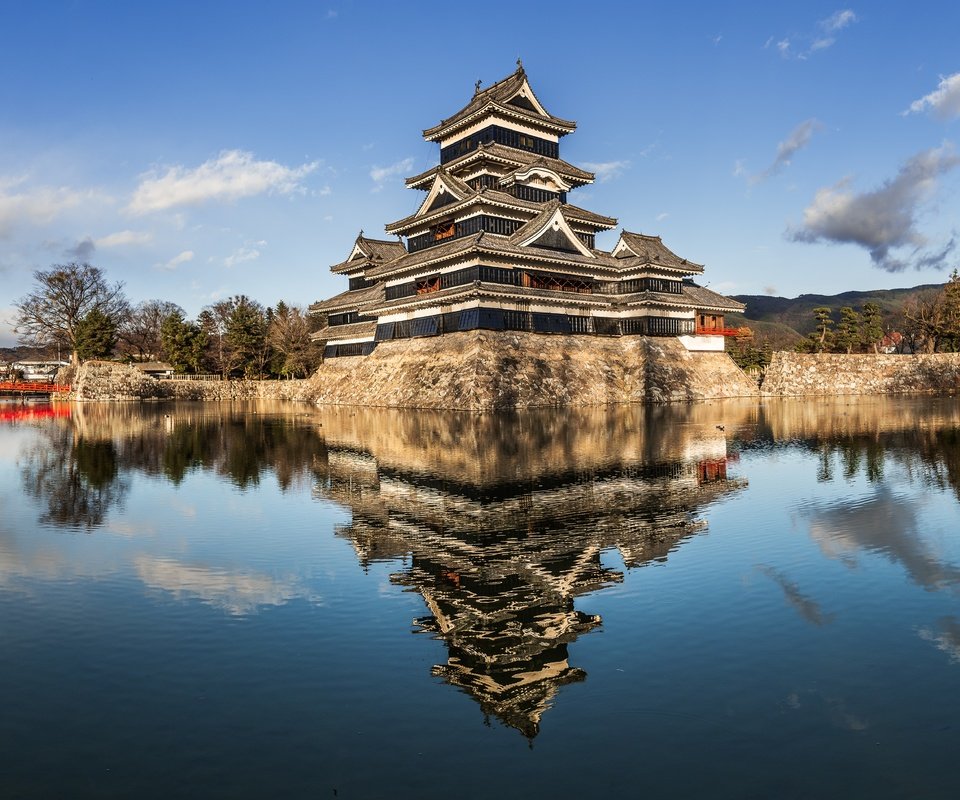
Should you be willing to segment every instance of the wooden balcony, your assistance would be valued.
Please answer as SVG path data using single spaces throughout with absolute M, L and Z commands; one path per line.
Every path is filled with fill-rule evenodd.
M 731 337 L 739 336 L 739 329 L 731 328 L 713 328 L 696 326 L 695 331 L 695 335 L 707 335 Z

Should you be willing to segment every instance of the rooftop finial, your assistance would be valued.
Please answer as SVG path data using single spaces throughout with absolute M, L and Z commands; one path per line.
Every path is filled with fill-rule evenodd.
M 363 229 L 360 229 L 360 231 L 358 237 L 359 238 L 363 238 L 364 233 Z
M 518 68 L 518 71 L 523 71 L 523 66 L 521 58 L 518 56 L 516 63 Z
M 480 88 L 482 81 L 481 79 L 478 79 L 475 84 L 475 95 L 479 93 L 480 92 Z

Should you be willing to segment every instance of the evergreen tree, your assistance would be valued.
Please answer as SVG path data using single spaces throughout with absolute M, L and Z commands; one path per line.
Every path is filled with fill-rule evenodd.
M 834 336 L 834 347 L 837 352 L 851 353 L 854 347 L 858 345 L 861 339 L 861 317 L 852 307 L 841 307 L 840 312 L 841 318 Z
M 864 304 L 861 320 L 861 334 L 860 338 L 861 344 L 868 350 L 878 354 L 881 340 L 883 336 L 883 326 L 880 307 L 877 303 L 870 301 Z
M 81 362 L 91 359 L 110 357 L 117 342 L 117 322 L 98 308 L 94 308 L 76 323 L 74 334 L 74 345 L 77 356 Z
M 267 344 L 267 322 L 262 306 L 244 295 L 231 298 L 232 309 L 227 319 L 226 328 L 226 340 L 230 350 L 229 372 L 240 371 L 247 377 L 262 377 L 269 358 L 269 350 Z
M 814 352 L 821 353 L 830 349 L 832 345 L 833 333 L 832 328 L 833 322 L 830 308 L 821 306 L 814 309 L 813 311 L 816 323 L 816 328 L 809 336 L 812 348 Z
M 185 320 L 182 311 L 175 311 L 167 316 L 161 325 L 160 338 L 164 355 L 177 372 L 191 371 L 198 374 L 201 370 L 207 339 L 205 331 L 197 324 Z

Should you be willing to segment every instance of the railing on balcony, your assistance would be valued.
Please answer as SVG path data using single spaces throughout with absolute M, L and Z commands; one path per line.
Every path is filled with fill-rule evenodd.
M 695 329 L 695 335 L 714 335 L 732 337 L 739 335 L 739 329 L 731 328 L 713 328 L 697 326 Z

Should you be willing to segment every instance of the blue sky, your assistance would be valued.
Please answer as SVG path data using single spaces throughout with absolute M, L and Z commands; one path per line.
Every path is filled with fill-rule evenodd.
M 422 141 L 421 132 L 466 104 L 479 77 L 486 85 L 511 73 L 520 55 L 537 95 L 552 114 L 577 121 L 580 128 L 560 143 L 563 158 L 598 172 L 598 182 L 573 193 L 570 201 L 616 218 L 629 230 L 658 234 L 681 256 L 706 264 L 705 281 L 720 292 L 791 295 L 943 282 L 960 257 L 951 244 L 960 224 L 960 6 L 948 2 L 792 3 L 483 3 L 25 2 L 1 0 L 0 16 L 0 344 L 12 344 L 12 306 L 32 285 L 32 271 L 71 260 L 87 260 L 125 284 L 130 300 L 163 299 L 180 303 L 191 316 L 215 300 L 242 292 L 270 306 L 280 300 L 305 305 L 346 288 L 327 268 L 345 257 L 358 231 L 385 238 L 383 225 L 412 213 L 423 195 L 403 187 L 403 179 L 437 162 L 438 146 Z M 597 242 L 605 248 L 616 242 L 612 232 Z

